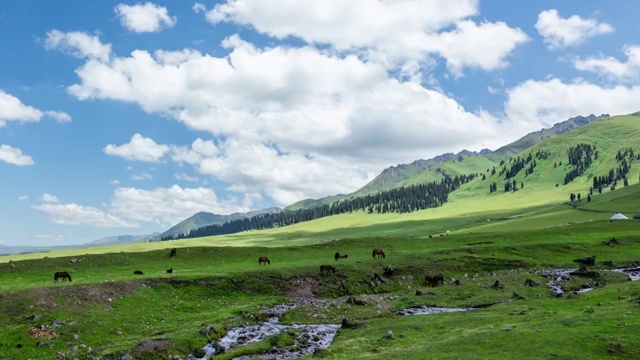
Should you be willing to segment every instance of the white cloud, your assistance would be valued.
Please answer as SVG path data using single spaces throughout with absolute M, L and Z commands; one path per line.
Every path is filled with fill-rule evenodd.
M 132 32 L 141 33 L 157 32 L 167 28 L 173 27 L 177 22 L 176 16 L 170 16 L 166 7 L 161 6 L 148 2 L 143 4 L 140 3 L 135 5 L 118 4 L 114 10 L 119 19 L 122 26 Z
M 132 137 L 129 143 L 118 146 L 111 144 L 107 145 L 103 150 L 106 154 L 114 156 L 119 156 L 132 161 L 156 162 L 160 162 L 163 156 L 169 151 L 169 147 L 165 145 L 159 145 L 152 139 L 146 138 L 140 134 L 136 133 Z
M 113 227 L 126 228 L 139 227 L 138 224 L 124 220 L 118 217 L 108 214 L 101 210 L 93 207 L 88 207 L 72 203 L 70 204 L 61 204 L 44 204 L 31 206 L 35 209 L 43 211 L 49 214 L 53 222 L 57 224 L 72 225 L 83 225 L 102 228 Z
M 197 177 L 188 175 L 189 174 L 183 173 L 176 173 L 175 176 L 176 179 L 190 182 L 198 182 L 199 180 Z
M 43 115 L 41 111 L 33 107 L 25 105 L 17 98 L 1 90 L 0 91 L 0 127 L 4 126 L 5 123 L 9 121 L 26 122 L 38 122 Z
M 627 61 L 623 62 L 613 57 L 592 57 L 584 59 L 578 57 L 574 62 L 576 69 L 583 71 L 590 71 L 615 81 L 634 81 L 639 78 L 640 70 L 640 46 L 636 45 L 629 45 L 624 47 L 623 52 L 627 57 Z
M 134 180 L 139 181 L 151 180 L 153 178 L 152 175 L 146 172 L 139 172 L 141 173 L 134 174 L 130 177 Z
M 114 57 L 108 62 L 89 60 L 77 71 L 80 81 L 67 90 L 79 99 L 110 99 L 139 104 L 145 111 L 171 117 L 193 129 L 206 131 L 227 141 L 222 144 L 197 138 L 190 147 L 159 144 L 136 133 L 128 145 L 107 145 L 104 152 L 134 160 L 156 162 L 167 160 L 194 165 L 199 172 L 217 177 L 234 185 L 245 185 L 258 192 L 260 180 L 267 183 L 262 195 L 276 196 L 280 205 L 290 200 L 354 190 L 391 163 L 401 163 L 464 147 L 478 149 L 499 144 L 495 135 L 499 127 L 491 117 L 466 111 L 458 102 L 439 91 L 431 90 L 412 82 L 401 82 L 393 78 L 381 64 L 364 61 L 355 56 L 321 52 L 313 47 L 290 48 L 282 47 L 259 49 L 234 35 L 223 42 L 231 50 L 227 57 L 216 57 L 191 50 L 148 52 L 137 50 L 128 57 Z M 325 176 L 335 170 L 342 175 L 339 181 L 326 181 Z M 304 177 L 306 184 L 298 184 L 297 176 Z M 258 154 L 253 156 L 245 149 L 254 149 Z M 245 161 L 256 166 L 245 166 L 238 161 Z
M 640 86 L 621 86 L 603 87 L 580 80 L 569 83 L 565 83 L 555 77 L 542 81 L 529 80 L 509 90 L 505 110 L 506 115 L 515 127 L 520 126 L 522 131 L 531 131 L 538 130 L 541 126 L 550 126 L 562 119 L 566 119 L 578 115 L 600 114 L 604 113 L 615 114 L 627 114 L 640 110 L 639 98 L 640 100 Z
M 552 9 L 543 11 L 538 15 L 538 19 L 535 25 L 536 28 L 550 49 L 558 49 L 581 44 L 588 38 L 599 35 L 613 32 L 614 28 L 609 24 L 592 19 L 585 19 L 575 15 L 568 18 L 561 18 L 557 10 Z
M 35 164 L 32 158 L 33 157 L 23 154 L 21 149 L 12 147 L 8 145 L 2 144 L 0 147 L 0 160 L 10 164 L 21 166 L 26 166 Z
M 155 223 L 167 226 L 175 225 L 176 223 L 201 211 L 212 212 L 218 214 L 226 214 L 241 211 L 249 211 L 249 207 L 239 202 L 220 200 L 213 190 L 205 188 L 183 188 L 177 185 L 167 188 L 158 188 L 154 190 L 146 190 L 134 188 L 117 188 L 114 192 L 110 207 L 112 213 L 128 220 Z
M 197 2 L 192 6 L 192 9 L 195 13 L 206 12 L 207 10 L 205 5 L 201 3 Z
M 22 195 L 17 198 L 21 201 L 27 201 L 29 199 L 27 195 Z
M 120 184 L 120 181 L 116 179 L 112 180 L 109 183 L 112 185 L 116 185 Z
M 3 127 L 8 121 L 19 122 L 39 122 L 44 115 L 52 118 L 61 123 L 71 121 L 71 117 L 66 113 L 58 111 L 47 111 L 43 113 L 41 110 L 24 104 L 20 99 L 1 90 L 0 91 L 0 127 Z
M 394 1 L 368 0 L 345 1 L 341 0 L 302 0 L 293 2 L 286 0 L 230 0 L 207 11 L 203 4 L 196 3 L 193 8 L 195 12 L 205 12 L 206 19 L 211 23 L 230 22 L 253 27 L 260 32 L 281 39 L 291 36 L 298 37 L 311 44 L 328 44 L 340 51 L 367 52 L 371 58 L 390 67 L 406 68 L 406 64 L 427 63 L 429 54 L 438 54 L 446 59 L 450 69 L 459 77 L 463 67 L 477 67 L 488 71 L 506 65 L 505 59 L 516 46 L 528 40 L 526 34 L 519 29 L 513 29 L 503 23 L 486 22 L 479 25 L 465 18 L 478 14 L 478 0 L 451 1 L 447 0 L 416 0 Z M 455 25 L 455 30 L 448 32 L 439 31 Z
M 60 123 L 64 123 L 71 122 L 72 119 L 71 116 L 64 112 L 56 111 L 46 111 L 44 114 L 54 119 L 58 122 Z
M 92 36 L 82 32 L 63 32 L 55 29 L 48 32 L 45 44 L 45 48 L 60 50 L 75 57 L 82 58 L 93 58 L 102 60 L 106 60 L 110 57 L 111 51 L 111 44 L 102 44 L 100 40 L 97 36 Z
M 59 199 L 55 196 L 47 193 L 44 193 L 41 197 L 41 201 L 47 203 L 59 203 Z

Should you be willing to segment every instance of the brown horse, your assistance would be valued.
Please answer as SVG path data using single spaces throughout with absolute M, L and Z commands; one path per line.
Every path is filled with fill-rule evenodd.
M 62 278 L 62 282 L 64 282 L 68 279 L 70 283 L 72 280 L 70 274 L 67 272 L 56 272 L 54 275 L 54 281 L 58 283 L 58 279 Z
M 265 265 L 268 264 L 270 265 L 270 261 L 266 256 L 265 258 L 264 256 L 259 258 L 259 263 L 260 265 L 265 264 Z
M 439 273 L 433 276 L 426 275 L 425 278 L 425 285 L 429 285 L 433 287 L 437 287 L 439 282 L 443 284 L 444 284 L 444 278 L 442 273 Z
M 320 273 L 323 274 L 333 274 L 337 271 L 333 266 L 329 265 L 321 265 L 320 268 Z
M 177 254 L 177 248 L 173 248 L 170 253 L 169 257 L 175 257 Z
M 385 254 L 382 249 L 377 248 L 373 250 L 372 254 L 374 259 L 382 257 L 383 258 L 385 258 Z

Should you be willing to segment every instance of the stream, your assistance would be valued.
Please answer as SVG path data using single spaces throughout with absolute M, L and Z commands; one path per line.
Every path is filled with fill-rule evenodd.
M 576 271 L 576 269 L 555 269 L 553 270 L 544 270 L 536 271 L 535 273 L 546 277 L 550 280 L 547 284 L 550 289 L 552 294 L 558 298 L 566 293 L 562 288 L 562 284 L 567 281 L 573 279 L 573 275 L 570 274 Z M 608 269 L 603 271 L 622 273 L 628 276 L 631 281 L 635 281 L 640 280 L 640 268 L 621 268 L 619 269 Z M 595 288 L 587 287 L 574 292 L 579 294 L 589 292 Z
M 280 324 L 280 316 L 292 309 L 305 304 L 303 303 L 282 304 L 260 312 L 271 315 L 264 323 L 239 327 L 229 329 L 223 338 L 213 341 L 204 347 L 205 356 L 200 358 L 191 354 L 184 360 L 211 360 L 216 353 L 224 352 L 230 349 L 241 346 L 261 341 L 270 336 L 277 335 L 293 329 L 299 330 L 299 334 L 294 338 L 294 345 L 279 348 L 275 347 L 266 354 L 245 355 L 234 358 L 236 360 L 263 359 L 271 359 L 275 358 L 285 360 L 299 358 L 306 355 L 313 354 L 316 349 L 325 349 L 329 347 L 341 326 L 340 324 L 288 325 Z

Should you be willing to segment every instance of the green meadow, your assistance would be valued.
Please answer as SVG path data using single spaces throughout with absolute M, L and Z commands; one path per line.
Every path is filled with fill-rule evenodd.
M 489 195 L 489 183 L 499 179 L 486 170 L 504 160 L 496 157 L 458 159 L 442 166 L 446 173 L 485 173 L 452 193 L 443 207 L 404 214 L 370 214 L 358 211 L 285 227 L 220 236 L 170 241 L 71 249 L 0 257 L 0 320 L 1 324 L 0 359 L 118 359 L 126 353 L 136 359 L 164 359 L 196 353 L 209 341 L 200 331 L 212 324 L 211 339 L 222 338 L 230 328 L 263 322 L 262 309 L 300 298 L 314 298 L 317 303 L 299 306 L 281 317 L 281 324 L 341 323 L 344 318 L 361 326 L 339 330 L 330 348 L 317 351 L 312 357 L 339 359 L 640 359 L 640 284 L 611 269 L 640 266 L 640 220 L 608 221 L 614 213 L 640 214 L 639 167 L 632 166 L 628 176 L 629 185 L 594 193 L 590 202 L 586 199 L 593 176 L 600 176 L 616 165 L 615 152 L 631 147 L 640 134 L 635 115 L 602 121 L 542 142 L 523 152 L 549 151 L 532 175 L 517 174 L 516 181 L 525 185 L 515 192 L 498 191 Z M 583 142 L 597 145 L 600 156 L 583 176 L 564 186 L 561 182 L 568 168 L 553 165 L 566 159 L 567 147 Z M 597 255 L 596 264 L 588 269 L 599 273 L 598 278 L 577 277 L 563 285 L 566 295 L 554 297 L 539 270 L 578 267 L 574 259 Z M 291 345 L 296 333 L 286 332 L 214 357 L 227 360 L 236 356 L 267 353 L 274 347 Z M 394 315 L 395 311 L 422 306 L 475 309 L 463 312 L 407 316 Z M 445 283 L 437 287 L 426 287 L 425 276 L 443 272 Z M 69 271 L 73 282 L 53 282 L 55 271 Z M 331 265 L 338 270 L 332 274 L 320 274 L 320 265 Z M 382 247 L 387 257 L 374 260 L 371 251 Z M 64 323 L 52 331 L 38 331 L 57 320 Z M 370 284 L 373 273 L 381 275 L 386 283 Z M 571 192 L 583 194 L 581 201 L 568 201 Z M 412 180 L 416 183 L 435 176 L 435 171 Z M 258 265 L 260 256 L 268 256 L 271 265 Z M 542 284 L 538 288 L 523 285 L 527 279 Z M 346 301 L 351 294 L 363 304 L 353 305 Z M 334 260 L 334 253 L 348 254 L 348 259 Z M 461 286 L 449 284 L 452 277 L 461 281 Z M 585 293 L 571 293 L 586 287 L 594 289 Z M 394 268 L 393 274 L 383 275 L 388 266 Z M 169 257 L 170 249 L 177 248 L 177 256 Z M 498 280 L 502 288 L 491 287 Z

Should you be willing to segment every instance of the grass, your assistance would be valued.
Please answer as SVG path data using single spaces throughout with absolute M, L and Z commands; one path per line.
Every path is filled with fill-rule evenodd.
M 360 328 L 340 330 L 331 348 L 318 352 L 315 356 L 330 359 L 360 358 L 527 359 L 631 359 L 640 358 L 640 341 L 637 337 L 640 285 L 617 273 L 605 272 L 604 260 L 619 267 L 640 265 L 640 221 L 608 222 L 610 215 L 619 211 L 631 216 L 640 212 L 640 187 L 637 183 L 639 169 L 633 164 L 629 179 L 632 185 L 594 195 L 592 201 L 568 202 L 570 192 L 587 193 L 593 175 L 601 175 L 615 164 L 611 157 L 618 149 L 631 146 L 640 135 L 640 124 L 635 117 L 617 117 L 542 142 L 529 150 L 545 149 L 554 155 L 540 161 L 535 173 L 526 178 L 519 174 L 515 181 L 526 186 L 517 192 L 487 194 L 491 176 L 468 183 L 450 196 L 450 202 L 441 207 L 408 214 L 368 214 L 356 212 L 269 230 L 185 240 L 72 249 L 0 257 L 0 321 L 3 325 L 0 338 L 0 359 L 55 358 L 116 358 L 128 352 L 137 359 L 154 359 L 177 355 L 183 357 L 201 348 L 208 341 L 199 331 L 211 323 L 215 328 L 212 338 L 223 336 L 228 328 L 261 321 L 266 316 L 258 311 L 296 296 L 313 296 L 324 300 L 324 305 L 298 307 L 282 317 L 282 323 L 340 323 L 343 318 L 364 323 Z M 574 259 L 597 254 L 597 266 L 589 268 L 601 272 L 596 290 L 571 297 L 554 298 L 546 287 L 528 288 L 523 283 L 528 277 L 542 284 L 547 280 L 534 272 L 539 269 L 576 266 Z M 555 182 L 562 180 L 568 168 L 553 167 L 553 162 L 565 161 L 567 148 L 580 142 L 597 144 L 601 157 L 585 175 L 568 185 L 555 187 Z M 417 306 L 466 307 L 482 304 L 496 305 L 467 312 L 421 316 L 394 316 L 393 311 Z M 263 353 L 275 346 L 291 345 L 294 334 L 284 333 L 215 358 Z M 487 158 L 471 158 L 442 165 L 449 173 L 487 170 Z M 424 287 L 424 275 L 440 272 L 464 282 L 461 286 Z M 53 339 L 33 338 L 29 330 L 57 320 L 65 320 Z M 390 264 L 397 272 L 383 285 L 371 288 L 368 278 Z M 596 286 L 595 280 L 578 278 L 567 284 L 565 290 L 576 290 L 584 286 Z M 55 271 L 70 271 L 73 283 L 54 283 L 52 278 Z M 317 269 L 327 263 L 339 269 L 335 275 L 321 275 Z M 386 259 L 374 260 L 370 253 L 375 246 L 385 249 Z M 348 305 L 343 298 L 352 293 L 365 303 L 361 306 Z M 258 266 L 259 256 L 269 256 L 272 265 Z M 347 260 L 334 261 L 334 252 L 350 254 Z M 489 287 L 497 279 L 506 287 L 504 291 Z M 621 245 L 609 246 L 604 243 L 615 236 Z M 179 248 L 177 257 L 169 257 L 169 248 Z M 381 339 L 391 330 L 394 339 Z M 144 275 L 133 275 L 134 270 L 144 270 Z

